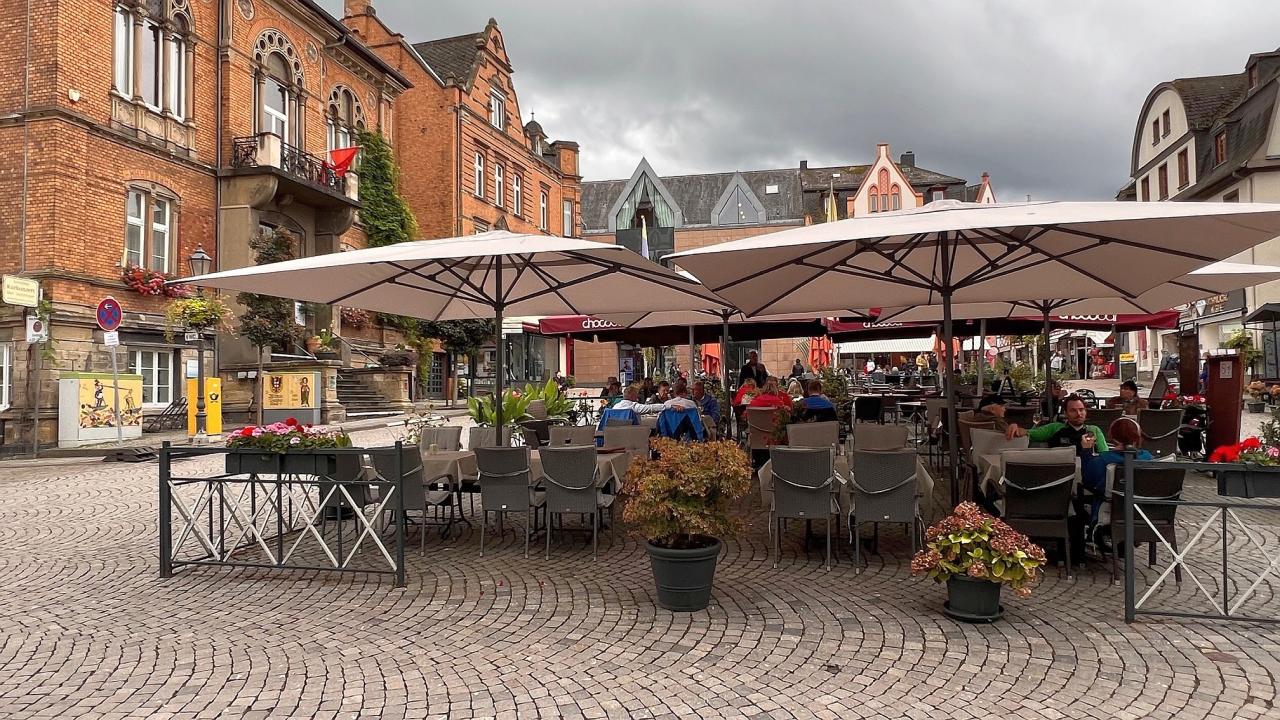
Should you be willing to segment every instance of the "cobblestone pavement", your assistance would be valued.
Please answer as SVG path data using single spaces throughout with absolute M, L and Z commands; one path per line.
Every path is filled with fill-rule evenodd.
M 157 578 L 156 465 L 12 463 L 0 468 L 0 717 L 339 717 L 988 718 L 1276 718 L 1280 629 L 1243 623 L 1147 620 L 1127 627 L 1122 620 L 1122 588 L 1110 583 L 1107 565 L 1096 561 L 1069 582 L 1052 569 L 1032 600 L 1005 597 L 1006 619 L 989 627 L 957 624 L 940 613 L 945 589 L 908 576 L 902 531 L 885 527 L 867 570 L 856 574 L 844 542 L 835 568 L 824 573 L 817 550 L 806 558 L 797 529 L 789 534 L 780 569 L 772 569 L 761 522 L 722 557 L 713 604 L 705 613 L 673 614 L 656 608 L 647 556 L 633 538 L 604 541 L 597 562 L 580 539 L 553 545 L 551 559 L 525 558 L 511 528 L 479 559 L 474 530 L 446 540 L 431 535 L 421 556 L 412 536 L 407 589 L 396 590 L 388 578 L 185 567 L 167 581 Z M 1161 596 L 1165 607 L 1198 607 L 1194 582 Z M 1272 582 L 1264 582 L 1251 611 L 1280 616 Z M 1274 523 L 1256 531 L 1270 554 L 1280 543 Z M 184 472 L 213 469 L 212 460 L 187 463 Z M 380 430 L 359 435 L 364 444 L 386 439 Z M 1217 581 L 1205 570 L 1199 578 L 1213 592 Z M 1230 544 L 1247 553 L 1238 532 Z

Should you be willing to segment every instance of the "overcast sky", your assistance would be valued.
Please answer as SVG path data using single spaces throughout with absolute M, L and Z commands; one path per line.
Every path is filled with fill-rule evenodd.
M 917 0 L 891 3 L 722 0 L 567 1 L 373 0 L 379 16 L 413 43 L 481 30 L 491 15 L 497 19 L 515 70 L 514 80 L 525 122 L 532 110 L 550 136 L 580 142 L 582 174 L 589 180 L 629 177 L 642 155 L 663 175 L 790 167 L 807 158 L 811 165 L 870 162 L 877 142 L 889 142 L 894 153 L 914 149 L 920 166 L 973 181 L 988 170 L 999 199 L 1111 199 L 1129 176 L 1131 143 L 1140 105 L 1154 84 L 1179 77 L 1240 72 L 1248 55 L 1280 47 L 1280 2 L 1269 0 L 1214 2 L 1175 0 L 1078 0 L 1069 3 L 1032 0 Z M 342 0 L 320 0 L 340 17 Z

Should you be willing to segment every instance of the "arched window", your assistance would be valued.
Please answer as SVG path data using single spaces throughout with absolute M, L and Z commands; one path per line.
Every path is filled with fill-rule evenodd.
M 123 262 L 126 266 L 131 265 L 161 272 L 172 272 L 171 257 L 176 246 L 176 214 L 177 196 L 168 189 L 150 182 L 138 181 L 129 184 L 126 191 L 126 206 Z
M 495 205 L 500 208 L 504 206 L 505 186 L 504 167 L 500 164 L 496 164 L 494 170 L 495 194 Z
M 482 152 L 476 152 L 474 162 L 474 192 L 476 196 L 483 199 L 485 194 L 485 161 Z
M 337 86 L 330 94 L 327 116 L 328 150 L 349 147 L 357 144 L 358 131 L 365 128 L 364 113 L 358 97 L 351 89 L 344 86 Z
M 869 192 L 868 199 L 868 206 L 869 212 L 873 213 L 878 212 L 879 208 L 878 206 L 879 196 L 876 187 L 873 185 Z
M 889 211 L 890 207 L 890 194 L 889 173 L 887 169 L 882 168 L 878 174 L 878 186 L 884 190 L 880 195 L 880 211 L 883 212 Z
M 901 195 L 899 186 L 896 185 L 892 186 L 890 194 L 891 198 L 891 208 L 896 211 L 901 209 Z
M 290 41 L 278 30 L 268 29 L 261 34 L 255 46 L 254 59 L 257 64 L 255 72 L 256 76 L 258 113 L 258 131 L 277 134 L 285 143 L 301 146 L 301 140 L 304 136 L 302 127 L 301 98 L 303 83 L 302 64 Z
M 115 7 L 113 78 L 115 91 L 121 95 L 143 103 L 156 112 L 165 112 L 179 119 L 190 117 L 190 101 L 193 75 L 190 71 L 193 55 L 192 26 L 187 0 L 147 0 L 140 4 L 122 2 Z
M 518 171 L 513 174 L 512 180 L 513 200 L 512 211 L 517 217 L 523 217 L 523 206 L 522 183 L 521 176 Z

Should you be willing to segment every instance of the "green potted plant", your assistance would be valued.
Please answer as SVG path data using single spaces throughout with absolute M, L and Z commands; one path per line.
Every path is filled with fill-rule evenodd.
M 335 360 L 340 358 L 339 346 L 340 340 L 339 336 L 335 335 L 329 328 L 325 328 L 320 331 L 318 337 L 320 342 L 319 347 L 313 352 L 318 360 Z
M 660 438 L 651 443 L 658 456 L 654 459 L 639 458 L 630 465 L 622 490 L 627 499 L 623 517 L 646 539 L 656 585 L 659 605 L 669 610 L 686 612 L 704 609 L 710 600 L 717 559 L 722 546 L 721 538 L 730 536 L 739 530 L 740 522 L 730 514 L 733 503 L 749 492 L 752 475 L 749 459 L 736 443 L 729 441 L 692 443 Z
M 502 404 L 502 420 L 507 433 L 513 433 L 518 427 L 519 422 L 530 419 L 528 408 L 534 398 L 530 395 L 508 388 L 503 391 Z M 495 427 L 497 419 L 493 396 L 487 395 L 467 398 L 468 415 L 479 427 Z
M 201 294 L 173 300 L 165 308 L 164 324 L 166 341 L 172 342 L 176 332 L 180 329 L 202 332 L 226 328 L 230 312 L 226 305 L 214 294 Z
M 917 553 L 911 563 L 911 575 L 925 575 L 939 583 L 946 582 L 948 586 L 948 599 L 943 610 L 949 617 L 968 622 L 993 622 L 1004 613 L 999 599 L 1002 586 L 1009 585 L 1019 597 L 1028 598 L 1046 560 L 1044 550 L 1000 520 L 984 512 L 973 502 L 965 502 L 956 507 L 953 513 L 927 529 L 925 548 Z
M 350 437 L 341 429 L 326 429 L 303 424 L 292 417 L 284 421 L 261 426 L 247 426 L 230 434 L 227 439 L 226 470 L 228 474 L 290 474 L 332 476 L 337 469 L 336 455 L 317 452 L 326 449 L 351 447 Z

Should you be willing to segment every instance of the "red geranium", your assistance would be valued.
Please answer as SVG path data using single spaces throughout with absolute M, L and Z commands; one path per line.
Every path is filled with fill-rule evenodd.
M 299 421 L 296 418 L 290 417 L 284 421 L 285 425 L 292 426 L 290 427 L 295 427 L 299 425 Z
M 1249 451 L 1261 449 L 1262 445 L 1257 437 L 1250 437 L 1243 440 L 1240 444 L 1240 449 L 1243 451 Z
M 245 437 L 252 437 L 254 427 L 250 426 L 245 426 L 242 430 L 238 432 L 239 435 Z

